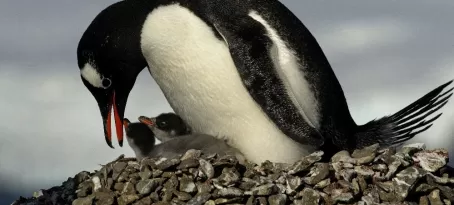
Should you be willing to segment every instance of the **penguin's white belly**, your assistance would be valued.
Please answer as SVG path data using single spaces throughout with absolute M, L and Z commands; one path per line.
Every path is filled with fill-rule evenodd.
M 159 85 L 172 108 L 179 115 L 192 127 L 194 131 L 228 139 L 229 144 L 237 148 L 250 160 L 259 163 L 265 160 L 276 162 L 286 162 L 291 163 L 312 152 L 313 148 L 307 147 L 292 140 L 281 132 L 278 128 L 267 116 L 249 94 L 242 82 L 226 44 L 215 37 L 213 31 L 201 20 L 188 10 L 178 5 L 171 5 L 155 9 L 148 17 L 142 31 L 142 50 L 149 66 L 150 73 Z

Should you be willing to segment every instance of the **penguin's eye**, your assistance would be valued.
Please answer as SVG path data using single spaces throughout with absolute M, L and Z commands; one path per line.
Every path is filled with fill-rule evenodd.
M 102 81 L 102 86 L 107 89 L 108 88 L 110 87 L 112 83 L 110 79 L 108 78 L 103 78 Z

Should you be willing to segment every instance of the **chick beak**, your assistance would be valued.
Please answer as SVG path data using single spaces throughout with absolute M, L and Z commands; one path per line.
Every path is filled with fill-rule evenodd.
M 149 126 L 155 126 L 155 118 L 151 118 L 143 116 L 140 116 L 138 119 L 140 122 Z

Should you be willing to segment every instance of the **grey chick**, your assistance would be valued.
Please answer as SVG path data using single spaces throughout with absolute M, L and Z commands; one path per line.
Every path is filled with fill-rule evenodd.
M 178 121 L 179 116 L 172 114 L 165 114 L 154 118 L 149 118 L 143 116 L 139 117 L 141 123 L 129 123 L 129 120 L 125 119 L 125 127 L 128 143 L 135 153 L 137 160 L 141 160 L 145 157 L 157 157 L 174 158 L 184 154 L 190 149 L 201 150 L 205 155 L 214 154 L 218 154 L 219 156 L 230 155 L 236 156 L 242 164 L 245 160 L 243 154 L 236 149 L 230 146 L 223 140 L 218 139 L 210 135 L 190 133 L 190 130 L 182 120 Z M 155 145 L 156 138 L 158 139 L 163 143 Z M 159 128 L 155 122 L 159 122 Z
M 180 117 L 174 113 L 163 113 L 155 117 L 150 118 L 145 116 L 140 116 L 139 121 L 147 125 L 154 133 L 156 138 L 162 142 L 165 142 L 181 136 L 191 134 L 191 130 L 189 126 L 183 121 L 181 117 Z

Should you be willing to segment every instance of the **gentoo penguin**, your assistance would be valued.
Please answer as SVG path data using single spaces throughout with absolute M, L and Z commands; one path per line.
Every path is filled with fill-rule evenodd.
M 191 149 L 201 150 L 205 155 L 216 154 L 220 156 L 229 155 L 236 156 L 240 162 L 244 162 L 245 160 L 244 156 L 236 149 L 230 146 L 224 141 L 208 135 L 202 134 L 198 134 L 176 135 L 162 143 L 155 145 L 155 137 L 157 136 L 145 123 L 131 123 L 126 117 L 123 121 L 125 129 L 128 143 L 135 153 L 136 157 L 139 161 L 146 157 L 159 157 L 172 158 L 180 156 Z
M 155 147 L 156 140 L 155 139 L 154 134 L 150 128 L 145 124 L 138 122 L 131 123 L 129 119 L 125 118 L 123 120 L 123 125 L 126 133 L 126 137 L 129 145 L 135 153 L 137 159 L 141 160 L 144 157 L 149 156 L 152 151 Z
M 137 119 L 141 122 L 149 126 L 149 127 L 154 133 L 156 138 L 162 142 L 165 142 L 179 136 L 191 134 L 191 129 L 179 116 L 174 113 L 163 113 L 155 117 L 151 118 L 145 116 L 141 116 Z
M 319 148 L 331 150 L 338 149 L 352 150 L 376 143 L 389 146 L 406 141 L 430 127 L 440 114 L 434 113 L 435 117 L 428 116 L 445 105 L 452 91 L 444 91 L 452 81 L 443 84 L 395 114 L 371 121 L 363 125 L 357 125 L 352 118 L 341 86 L 319 44 L 302 22 L 287 8 L 277 0 L 124 0 L 110 5 L 97 15 L 83 34 L 77 48 L 78 65 L 83 83 L 97 101 L 103 121 L 104 133 L 107 144 L 112 147 L 110 126 L 112 109 L 115 118 L 118 141 L 121 147 L 123 139 L 122 121 L 129 94 L 139 73 L 146 67 L 173 109 L 195 132 L 216 136 L 226 136 L 233 147 L 237 148 L 251 161 L 258 163 L 267 160 L 274 162 L 293 162 Z

